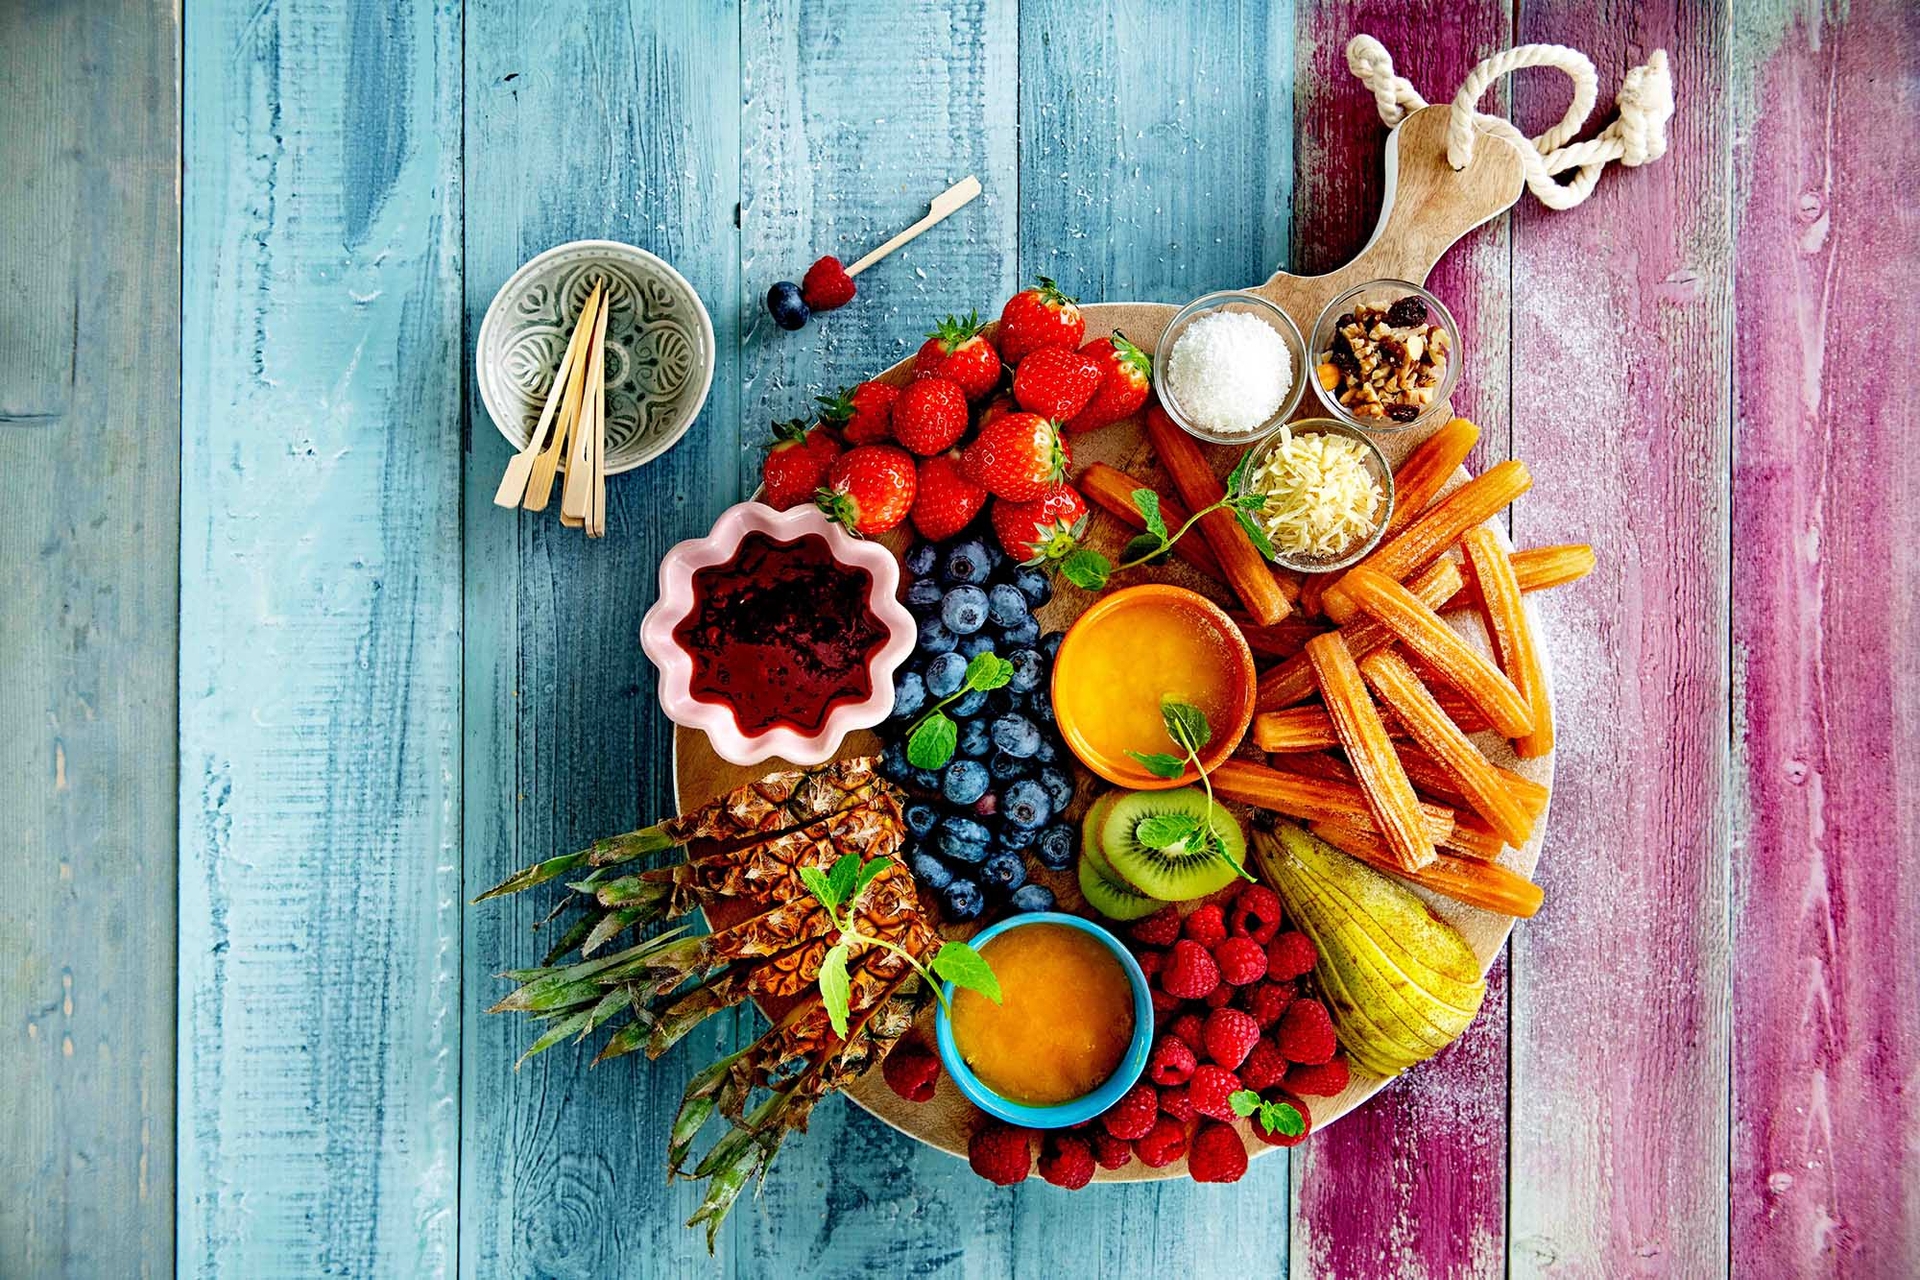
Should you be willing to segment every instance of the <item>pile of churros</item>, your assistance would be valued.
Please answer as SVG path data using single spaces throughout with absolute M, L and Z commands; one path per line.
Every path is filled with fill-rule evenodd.
M 1264 669 L 1250 739 L 1270 764 L 1236 757 L 1211 774 L 1212 789 L 1223 797 L 1305 821 L 1316 835 L 1362 861 L 1470 905 L 1521 917 L 1535 914 L 1541 889 L 1497 862 L 1503 848 L 1524 846 L 1547 803 L 1547 788 L 1491 761 L 1470 735 L 1492 733 L 1508 740 L 1521 760 L 1551 752 L 1555 733 L 1541 653 L 1522 602 L 1524 594 L 1576 581 L 1595 566 L 1591 546 L 1569 544 L 1507 553 L 1486 523 L 1528 489 L 1531 477 L 1521 461 L 1501 462 L 1442 497 L 1440 492 L 1480 438 L 1475 424 L 1456 417 L 1410 453 L 1395 473 L 1396 508 L 1379 547 L 1346 571 L 1302 577 L 1272 568 L 1229 517 L 1174 545 L 1174 554 L 1229 585 L 1245 611 L 1241 627 Z M 1160 506 L 1170 523 L 1218 498 L 1219 481 L 1192 440 L 1150 412 L 1148 438 L 1173 483 Z M 1078 479 L 1088 501 L 1132 526 L 1139 518 L 1130 495 L 1145 484 L 1124 472 L 1094 463 Z M 1465 640 L 1446 615 L 1463 611 L 1477 615 L 1490 640 L 1491 658 Z

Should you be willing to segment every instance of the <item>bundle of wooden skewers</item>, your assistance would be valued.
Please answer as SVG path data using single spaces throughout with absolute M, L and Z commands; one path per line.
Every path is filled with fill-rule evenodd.
M 604 282 L 595 281 L 550 387 L 539 418 L 526 446 L 510 461 L 495 496 L 495 505 L 541 511 L 549 505 L 556 473 L 564 466 L 565 478 L 561 492 L 561 524 L 583 529 L 589 539 L 605 536 L 605 341 L 608 303 Z

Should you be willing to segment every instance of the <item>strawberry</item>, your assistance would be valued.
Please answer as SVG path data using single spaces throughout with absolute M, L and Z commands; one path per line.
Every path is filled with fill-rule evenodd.
M 983 426 L 963 454 L 963 464 L 969 477 L 995 495 L 1018 503 L 1037 497 L 1047 484 L 1061 480 L 1071 459 L 1055 423 L 1030 412 L 1015 412 L 1000 416 Z
M 893 530 L 905 519 L 914 501 L 916 486 L 914 459 L 906 451 L 890 445 L 863 445 L 839 456 L 828 471 L 827 483 L 816 492 L 815 502 L 828 517 L 860 535 L 879 535 Z
M 1046 348 L 1032 353 L 1018 367 L 1013 382 L 1013 394 L 1021 408 L 1063 423 L 1080 413 L 1101 386 L 1104 373 L 1099 361 L 1078 351 Z
M 778 510 L 785 510 L 811 499 L 815 492 L 824 482 L 830 467 L 840 452 L 840 444 L 832 431 L 826 427 L 811 426 L 801 419 L 773 424 L 773 435 L 763 467 L 763 490 L 761 501 Z
M 980 408 L 975 425 L 982 429 L 996 419 L 1018 410 L 1010 392 L 1004 391 L 995 394 Z
M 926 458 L 920 462 L 915 496 L 911 508 L 911 520 L 922 537 L 938 542 L 954 537 L 971 522 L 986 502 L 987 492 L 963 475 L 957 454 L 947 453 Z
M 855 283 L 835 256 L 823 256 L 808 269 L 801 283 L 801 295 L 808 308 L 815 312 L 822 312 L 838 308 L 851 300 L 856 294 Z
M 1082 348 L 1080 353 L 1095 360 L 1102 367 L 1102 379 L 1093 398 L 1064 425 L 1069 432 L 1083 432 L 1106 426 L 1132 415 L 1144 404 L 1151 387 L 1151 359 L 1116 329 L 1110 339 L 1099 339 Z
M 885 383 L 867 380 L 849 390 L 844 389 L 831 397 L 815 397 L 821 406 L 820 420 L 838 428 L 848 444 L 876 443 L 892 438 L 892 413 L 901 389 Z
M 920 456 L 931 456 L 952 448 L 966 432 L 969 416 L 966 397 L 959 385 L 945 378 L 927 377 L 918 379 L 903 390 L 893 408 L 892 425 L 896 441 Z
M 1017 366 L 1028 354 L 1043 348 L 1078 349 L 1084 336 L 1085 321 L 1074 299 L 1063 294 L 1052 280 L 1039 276 L 1036 286 L 1022 291 L 1010 299 L 1003 310 L 998 335 L 1001 359 L 1008 364 Z
M 1045 487 L 1039 496 L 1028 502 L 1015 503 L 1002 500 L 992 504 L 991 522 L 1002 546 L 1018 563 L 1039 564 L 1062 559 L 1077 547 L 1087 522 L 1088 508 L 1078 492 L 1065 483 L 1055 483 Z
M 978 401 L 991 393 L 999 383 L 1002 365 L 999 353 L 981 330 L 983 326 L 975 312 L 963 320 L 950 315 L 940 322 L 917 353 L 913 366 L 915 378 L 942 377 L 958 383 L 969 401 Z

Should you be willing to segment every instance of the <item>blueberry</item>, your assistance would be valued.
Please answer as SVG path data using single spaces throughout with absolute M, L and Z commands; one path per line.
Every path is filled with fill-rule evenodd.
M 993 565 L 990 550 L 984 542 L 978 539 L 970 539 L 955 545 L 948 550 L 944 563 L 944 577 L 949 584 L 981 584 L 987 580 Z
M 949 715 L 956 719 L 963 720 L 978 715 L 987 702 L 987 693 L 976 689 L 969 691 L 950 705 L 947 709 Z
M 1051 726 L 1055 723 L 1055 714 L 1051 699 L 1047 696 L 1036 697 L 1032 708 L 1035 720 L 1042 725 Z
M 991 721 L 1010 714 L 1023 713 L 1027 707 L 1027 700 L 1024 695 L 1015 693 L 1004 687 L 989 693 L 983 709 L 983 716 Z
M 904 815 L 908 829 L 915 837 L 926 837 L 932 832 L 939 820 L 939 813 L 932 805 L 921 802 L 907 804 Z
M 1020 780 L 1008 787 L 1003 796 L 1003 813 L 1006 821 L 1015 826 L 1035 828 L 1045 826 L 1052 814 L 1052 806 L 1046 790 L 1037 782 L 1030 780 Z
M 995 746 L 1007 754 L 1024 760 L 1029 759 L 1037 752 L 1041 744 L 1040 730 L 1025 715 L 1009 713 L 994 720 L 990 729 Z
M 953 761 L 947 765 L 941 775 L 940 789 L 943 796 L 952 803 L 958 805 L 970 805 L 986 792 L 990 782 L 988 770 L 972 759 L 961 758 Z
M 1034 567 L 1023 567 L 1017 570 L 1012 580 L 1013 584 L 1022 594 L 1030 607 L 1036 609 L 1044 605 L 1051 599 L 1053 590 L 1050 577 L 1044 572 Z
M 910 862 L 911 871 L 919 884 L 932 891 L 938 891 L 947 886 L 952 880 L 952 871 L 935 856 L 924 852 L 919 852 L 912 855 Z
M 1039 626 L 1038 621 L 1030 617 L 1015 626 L 1004 628 L 1000 631 L 1000 640 L 1007 650 L 1033 646 L 1039 638 Z
M 1051 632 L 1041 638 L 1038 647 L 1045 657 L 1052 658 L 1057 654 L 1064 636 L 1064 632 Z
M 968 922 L 978 917 L 984 909 L 984 898 L 978 885 L 968 879 L 954 879 L 941 892 L 940 902 L 943 914 L 948 921 L 956 923 Z
M 940 791 L 940 773 L 932 770 L 909 767 L 906 780 L 919 789 L 930 793 Z
M 913 771 L 907 759 L 904 743 L 894 743 L 887 746 L 881 753 L 878 769 L 882 776 L 896 783 L 906 781 Z
M 962 756 L 978 759 L 986 758 L 992 750 L 991 735 L 987 721 L 978 718 L 964 721 L 959 728 L 957 751 Z
M 985 889 L 999 893 L 1008 893 L 1024 884 L 1026 880 L 1025 864 L 1019 853 L 1011 851 L 1003 851 L 988 858 L 978 872 L 979 881 Z
M 1037 857 L 1043 866 L 1053 870 L 1064 870 L 1071 866 L 1076 850 L 1077 841 L 1075 828 L 1071 824 L 1056 823 L 1039 832 L 1037 843 Z
M 956 651 L 970 660 L 980 654 L 994 649 L 994 639 L 984 630 L 963 638 Z
M 1028 760 L 1010 755 L 1003 751 L 995 751 L 988 761 L 987 768 L 990 777 L 995 781 L 1014 781 L 1025 777 L 1032 771 Z
M 956 652 L 946 652 L 933 657 L 928 663 L 925 670 L 925 692 L 935 698 L 945 698 L 959 691 L 963 683 L 968 660 Z
M 957 646 L 958 638 L 942 624 L 936 616 L 920 619 L 918 629 L 918 647 L 923 653 L 936 654 L 950 652 Z
M 975 865 L 984 859 L 992 836 L 983 824 L 971 818 L 950 815 L 941 819 L 937 828 L 936 843 L 941 855 L 951 860 Z
M 958 635 L 970 635 L 980 630 L 987 621 L 989 606 L 988 594 L 978 586 L 964 584 L 951 588 L 941 606 L 940 618 L 947 628 Z
M 1051 911 L 1055 905 L 1055 897 L 1052 891 L 1044 885 L 1036 883 L 1029 883 L 1022 886 L 1011 895 L 1010 905 L 1014 911 L 1022 913 Z
M 1011 677 L 1006 688 L 1015 693 L 1027 693 L 1037 689 L 1046 673 L 1046 661 L 1038 651 L 1030 648 L 1012 650 L 1007 659 L 1013 668 Z
M 1058 756 L 1058 749 L 1054 742 L 1043 735 L 1040 747 L 1036 752 L 1033 758 L 1037 763 L 1044 765 L 1051 765 L 1057 762 Z M 1043 701 L 1040 705 L 1048 711 L 1047 720 L 1051 720 L 1051 705 Z
M 802 298 L 800 287 L 791 281 L 779 281 L 769 289 L 766 298 L 767 307 L 776 324 L 783 329 L 791 331 L 803 328 L 810 318 L 810 310 Z
M 913 671 L 905 670 L 896 674 L 894 685 L 894 697 L 892 715 L 899 719 L 907 719 L 918 713 L 926 703 L 928 690 L 921 676 Z
M 1038 780 L 1048 796 L 1051 806 L 1056 813 L 1064 812 L 1072 804 L 1075 788 L 1072 779 L 1063 771 L 1052 768 L 1043 768 L 1038 775 Z
M 993 586 L 989 591 L 989 617 L 995 626 L 1006 628 L 1015 626 L 1025 621 L 1031 616 L 1025 595 L 1011 584 L 1001 583 Z
M 939 584 L 928 578 L 921 578 L 914 581 L 908 588 L 905 595 L 905 602 L 910 612 L 919 620 L 937 615 L 940 606 L 944 599 L 944 593 Z
M 916 542 L 902 561 L 907 572 L 917 579 L 925 578 L 932 573 L 938 558 L 938 547 L 930 542 Z
M 988 543 L 988 551 L 990 567 L 997 570 L 1004 565 L 1011 565 L 1010 558 L 1002 547 L 996 543 Z

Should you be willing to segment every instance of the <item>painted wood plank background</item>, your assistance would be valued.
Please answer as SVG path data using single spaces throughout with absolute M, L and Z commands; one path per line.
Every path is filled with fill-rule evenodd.
M 1896 1275 L 1920 1255 L 1920 907 L 1914 462 L 1897 333 L 1920 229 L 1903 195 L 1919 177 L 1920 36 L 1895 0 L 1821 9 L 1788 4 L 1125 3 L 1098 17 L 1061 0 L 700 0 L 209 3 L 185 16 L 93 0 L 0 13 L 0 68 L 30 127 L 7 130 L 0 252 L 0 576 L 0 762 L 20 888 L 0 906 L 0 988 L 11 1016 L 0 1071 L 25 1097 L 0 1127 L 0 1275 L 157 1273 L 261 1275 L 1711 1275 Z M 1039 272 L 1088 297 L 1166 299 L 1344 261 L 1374 222 L 1384 130 L 1341 55 L 1355 30 L 1376 33 L 1427 97 L 1443 100 L 1480 56 L 1523 39 L 1570 42 L 1599 65 L 1603 119 L 1622 71 L 1667 47 L 1679 100 L 1670 155 L 1563 214 L 1524 204 L 1455 250 L 1434 277 L 1468 335 L 1460 403 L 1485 429 L 1479 462 L 1523 456 L 1537 481 L 1511 518 L 1518 542 L 1594 541 L 1601 571 L 1545 608 L 1564 724 L 1543 914 L 1517 931 L 1484 1013 L 1461 1044 L 1300 1150 L 1259 1163 L 1239 1188 L 994 1189 L 850 1107 L 828 1103 L 722 1235 L 716 1262 L 680 1224 L 698 1197 L 662 1181 L 658 1138 L 689 1071 L 755 1029 L 743 1013 L 660 1061 L 599 1068 L 558 1049 L 513 1073 L 524 1028 L 483 1014 L 501 967 L 527 957 L 537 904 L 461 905 L 506 870 L 667 810 L 666 732 L 635 637 L 659 555 L 753 485 L 767 422 L 900 357 L 938 315 L 997 303 Z M 670 455 L 610 488 L 610 538 L 597 545 L 489 504 L 506 453 L 468 381 L 471 340 L 497 284 L 539 248 L 586 234 L 643 243 L 678 264 L 713 310 L 721 364 L 703 421 Z M 856 305 L 793 335 L 769 325 L 760 298 L 823 251 L 853 258 L 970 171 L 986 198 L 867 277 Z M 1534 130 L 1559 116 L 1564 78 L 1530 71 L 1487 96 Z

